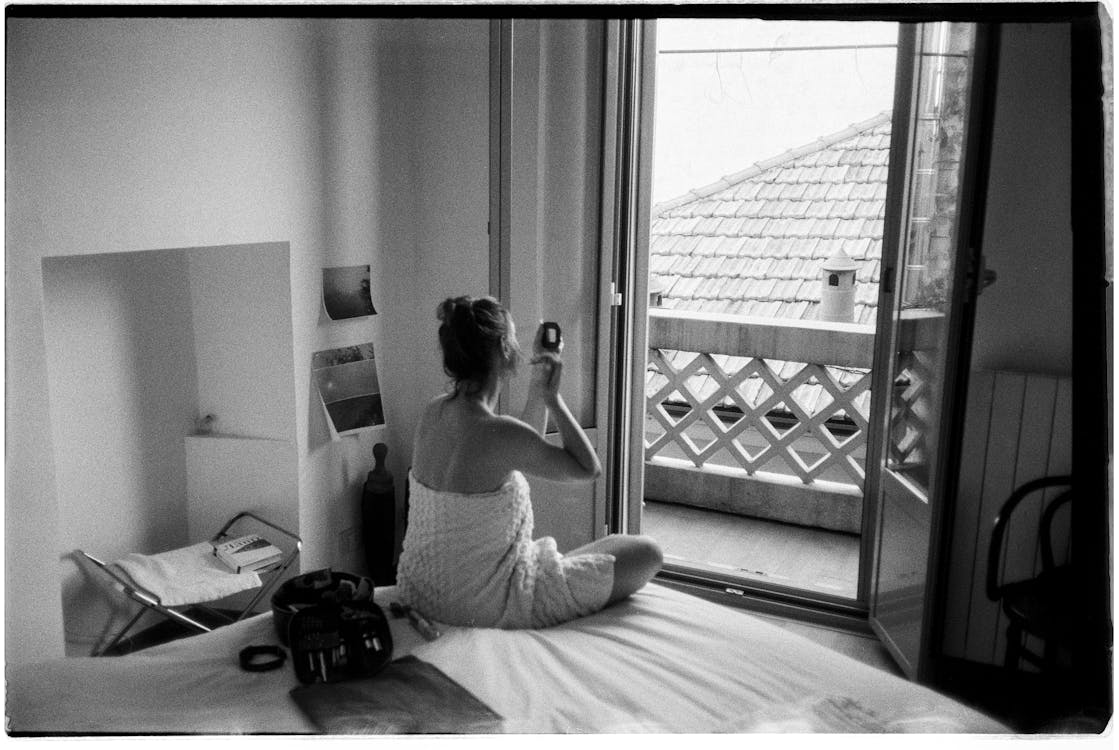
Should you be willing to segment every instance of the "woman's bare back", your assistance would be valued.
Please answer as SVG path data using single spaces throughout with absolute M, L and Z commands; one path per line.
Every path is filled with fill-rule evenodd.
M 418 425 L 413 455 L 412 470 L 417 479 L 432 489 L 456 493 L 470 493 L 489 492 L 501 486 L 513 468 L 508 458 L 495 451 L 492 434 L 505 418 L 493 414 L 476 402 L 461 396 L 453 397 L 442 395 L 430 401 L 425 408 Z

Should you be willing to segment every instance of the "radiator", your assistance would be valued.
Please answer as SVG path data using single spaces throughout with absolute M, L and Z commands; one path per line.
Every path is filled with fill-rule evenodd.
M 986 664 L 1002 664 L 1006 647 L 1006 621 L 998 605 L 986 598 L 987 556 L 993 522 L 1003 502 L 1017 486 L 1038 477 L 1071 473 L 1072 378 L 1010 371 L 976 371 L 971 373 L 967 398 L 957 505 L 950 539 L 943 654 Z M 1063 491 L 1056 487 L 1028 498 L 1015 510 L 1004 541 L 1003 580 L 1026 579 L 1041 568 L 1036 529 L 1043 506 Z M 1064 507 L 1054 519 L 1054 555 L 1060 562 L 1069 555 L 1069 506 Z

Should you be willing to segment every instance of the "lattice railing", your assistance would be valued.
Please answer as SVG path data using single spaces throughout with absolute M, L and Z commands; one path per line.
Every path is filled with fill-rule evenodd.
M 847 482 L 862 487 L 865 475 L 863 460 L 867 440 L 874 333 L 872 328 L 848 324 L 715 315 L 653 309 L 650 313 L 647 403 L 646 461 L 671 454 L 702 468 L 719 454 L 750 475 L 762 470 L 790 473 L 806 484 L 838 473 Z

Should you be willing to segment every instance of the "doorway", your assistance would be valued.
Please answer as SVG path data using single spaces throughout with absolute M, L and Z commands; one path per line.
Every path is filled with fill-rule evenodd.
M 895 23 L 769 21 L 750 19 L 670 19 L 657 22 L 656 95 L 649 258 L 649 342 L 643 446 L 646 463 L 642 530 L 661 540 L 669 563 L 738 576 L 763 584 L 855 601 L 858 593 L 870 378 L 881 262 L 898 29 Z M 736 345 L 714 354 L 679 339 L 711 337 L 716 320 L 735 338 L 765 336 L 781 343 L 773 357 L 748 356 Z M 806 341 L 822 330 L 844 335 L 861 356 L 826 362 Z
M 694 74 L 689 92 L 661 95 L 671 76 L 656 82 L 655 136 L 648 135 L 650 212 L 644 251 L 648 283 L 636 305 L 643 351 L 633 350 L 634 418 L 630 423 L 630 477 L 639 470 L 640 495 L 629 500 L 627 528 L 660 537 L 666 552 L 666 574 L 739 594 L 751 592 L 854 614 L 871 612 L 878 588 L 873 564 L 893 530 L 879 515 L 881 469 L 901 454 L 932 475 L 952 412 L 953 341 L 969 291 L 959 280 L 972 271 L 966 227 L 974 202 L 966 191 L 965 146 L 974 137 L 969 106 L 976 47 L 975 25 L 744 21 L 755 36 L 726 40 L 734 25 L 722 18 L 697 34 L 707 45 L 664 33 L 673 22 L 657 22 L 655 51 L 647 42 L 642 69 L 660 77 L 663 57 L 707 58 L 708 81 Z M 811 131 L 770 156 L 727 169 L 729 146 L 717 145 L 723 175 L 687 178 L 696 185 L 666 199 L 679 185 L 658 191 L 658 170 L 678 171 L 657 159 L 666 142 L 677 163 L 701 162 L 677 157 L 692 140 L 706 147 L 716 136 L 681 137 L 661 122 L 661 113 L 691 97 L 690 124 L 733 123 L 720 127 L 740 139 L 748 122 L 780 109 Z M 836 76 L 872 90 L 870 113 L 830 129 L 809 104 L 835 101 Z M 776 103 L 757 103 L 765 74 L 807 77 L 769 86 Z M 722 102 L 749 109 L 749 116 L 719 118 L 703 109 Z M 791 55 L 824 55 L 816 66 L 784 64 Z M 726 56 L 759 56 L 760 62 L 730 66 Z M 848 60 L 846 74 L 830 55 Z M 873 82 L 868 69 L 888 69 Z M 817 81 L 828 90 L 811 95 Z

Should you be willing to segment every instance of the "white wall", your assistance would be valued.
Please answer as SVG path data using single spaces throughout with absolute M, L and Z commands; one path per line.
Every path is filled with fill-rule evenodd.
M 401 493 L 415 419 L 423 399 L 443 387 L 435 343 L 434 308 L 440 296 L 484 289 L 487 281 L 488 44 L 486 21 L 353 21 L 161 19 L 13 19 L 8 23 L 6 88 L 7 416 L 10 432 L 6 477 L 6 655 L 9 663 L 61 655 L 63 648 L 59 556 L 68 551 L 62 538 L 44 350 L 42 257 L 275 242 L 290 243 L 291 317 L 295 403 L 291 420 L 298 449 L 298 514 L 305 547 L 303 567 L 354 566 L 358 551 L 341 543 L 358 518 L 358 488 L 372 462 L 372 442 L 384 440 Z M 372 340 L 377 348 L 387 427 L 331 443 L 311 388 L 310 358 L 313 351 Z M 365 263 L 372 265 L 372 294 L 379 316 L 336 323 L 323 319 L 320 268 Z
M 565 333 L 563 395 L 574 416 L 584 428 L 596 426 L 597 337 L 600 259 L 600 227 L 602 82 L 601 73 L 604 24 L 599 20 L 514 21 L 512 105 L 513 130 L 511 149 L 511 296 L 507 303 L 519 325 L 518 332 L 522 347 L 530 346 L 538 320 L 557 320 Z M 519 410 L 527 394 L 528 373 L 511 383 L 509 403 Z
M 400 505 L 411 456 L 413 431 L 423 404 L 445 386 L 437 347 L 435 311 L 438 301 L 449 295 L 486 293 L 488 281 L 488 21 L 422 19 L 330 21 L 321 27 L 322 75 L 320 83 L 327 217 L 323 252 L 330 266 L 371 262 L 371 292 L 378 316 L 339 323 L 318 322 L 323 347 L 374 340 L 388 430 L 344 439 L 327 451 L 322 417 L 313 413 L 308 444 L 318 464 L 302 474 L 304 495 L 339 498 L 339 503 L 301 505 L 301 528 L 311 551 L 305 557 L 309 565 L 325 564 L 328 557 L 351 569 L 363 569 L 359 550 L 347 548 L 340 538 L 361 522 L 358 502 L 375 441 L 386 442 Z
M 51 425 L 59 515 L 58 552 L 81 548 L 113 558 L 133 550 L 151 552 L 185 543 L 187 483 L 183 436 L 191 430 L 197 399 L 189 288 L 185 257 L 173 251 L 151 253 L 51 258 L 43 260 L 45 325 Z M 77 565 L 65 565 L 62 603 L 69 641 L 90 645 L 96 640 L 107 613 L 104 597 L 86 585 Z
M 285 242 L 235 247 L 194 248 L 183 252 L 187 257 L 198 396 L 196 417 L 212 413 L 217 419 L 215 431 L 224 434 L 295 442 L 292 331 L 289 249 Z
M 1058 375 L 1071 373 L 1072 320 L 1071 315 L 1072 276 L 1071 191 L 1070 45 L 1068 24 L 1008 24 L 1003 27 L 1000 55 L 983 248 L 988 266 L 998 273 L 998 281 L 980 294 L 977 310 L 972 366 L 977 369 L 1005 369 Z
M 317 307 L 313 289 L 319 265 L 320 205 L 313 39 L 306 23 L 293 21 L 127 20 L 19 20 L 8 24 L 7 135 L 7 370 L 8 382 L 7 419 L 25 438 L 8 442 L 6 494 L 6 654 L 9 662 L 62 654 L 59 556 L 67 550 L 59 532 L 59 503 L 66 501 L 56 490 L 43 335 L 41 258 L 50 255 L 101 253 L 287 240 L 293 252 L 292 284 L 303 293 L 293 304 L 297 360 L 306 362 L 313 345 Z M 294 422 L 306 425 L 306 376 L 304 372 Z

